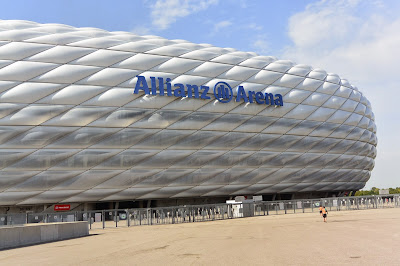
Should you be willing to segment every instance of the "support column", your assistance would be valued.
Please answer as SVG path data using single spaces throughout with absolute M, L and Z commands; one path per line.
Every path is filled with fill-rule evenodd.
M 105 212 L 106 211 L 102 210 L 102 224 L 103 230 L 105 227 Z
M 276 195 L 278 194 L 274 194 L 272 198 L 272 201 L 275 201 L 276 199 Z

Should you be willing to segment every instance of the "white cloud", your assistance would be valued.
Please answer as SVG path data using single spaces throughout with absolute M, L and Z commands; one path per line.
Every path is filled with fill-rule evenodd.
M 228 31 L 229 30 L 228 34 L 232 32 L 233 31 L 237 31 L 235 32 L 246 30 L 258 31 L 258 32 L 262 30 L 263 28 L 262 26 L 255 23 L 252 23 L 240 25 L 240 23 L 235 23 L 235 24 L 230 20 L 224 20 L 216 23 L 209 21 L 208 23 L 214 24 L 213 29 L 210 34 L 212 36 L 224 30 Z M 230 27 L 234 25 L 236 27 Z
M 248 3 L 247 2 L 249 1 L 245 0 L 239 0 L 239 4 L 242 9 L 247 8 L 248 8 Z
M 219 31 L 232 25 L 232 22 L 228 20 L 223 20 L 225 21 L 221 21 L 215 24 L 214 27 L 213 31 L 214 33 L 218 33 Z
M 295 45 L 300 47 L 321 45 L 333 47 L 343 40 L 347 39 L 359 22 L 359 19 L 353 15 L 351 11 L 354 4 L 350 1 L 335 1 L 327 4 L 325 0 L 317 3 L 308 5 L 305 11 L 293 15 L 289 20 L 289 35 Z
M 286 47 L 282 57 L 301 63 L 311 64 L 314 68 L 319 67 L 338 74 L 343 78 L 348 78 L 350 82 L 358 87 L 367 97 L 371 101 L 378 129 L 378 155 L 370 183 L 375 185 L 400 186 L 400 182 L 392 173 L 396 172 L 396 162 L 400 161 L 400 146 L 397 135 L 400 130 L 398 102 L 400 98 L 400 77 L 398 67 L 400 59 L 400 18 L 388 16 L 386 12 L 397 12 L 388 7 L 382 10 L 382 3 L 377 1 L 331 1 L 320 1 L 307 6 L 305 10 L 292 16 L 289 21 L 288 33 L 293 43 L 291 47 Z M 382 156 L 389 153 L 391 156 Z
M 252 30 L 259 31 L 263 29 L 263 28 L 262 26 L 255 23 L 251 23 L 245 26 L 245 28 Z
M 131 30 L 132 33 L 139 35 L 149 35 L 150 33 L 150 29 L 148 27 L 144 26 L 138 26 Z
M 258 35 L 255 40 L 251 45 L 255 52 L 259 53 L 261 55 L 267 55 L 269 51 L 269 43 L 268 43 L 266 35 Z
M 151 10 L 152 23 L 156 28 L 162 30 L 166 29 L 179 18 L 182 18 L 194 13 L 208 9 L 212 5 L 218 4 L 218 0 L 158 0 L 151 6 L 152 12 Z

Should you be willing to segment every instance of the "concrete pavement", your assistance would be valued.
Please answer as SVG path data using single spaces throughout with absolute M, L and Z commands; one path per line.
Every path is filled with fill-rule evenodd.
M 164 225 L 92 230 L 92 235 L 87 237 L 15 249 L 0 251 L 0 265 L 75 265 L 79 264 L 94 265 L 322 265 L 400 265 L 400 209 L 388 209 L 330 212 L 328 216 L 328 223 L 324 223 L 320 213 L 291 214 L 185 224 Z

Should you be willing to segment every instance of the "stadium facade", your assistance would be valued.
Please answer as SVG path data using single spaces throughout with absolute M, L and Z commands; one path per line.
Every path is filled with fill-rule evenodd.
M 340 193 L 361 189 L 370 177 L 376 155 L 376 128 L 370 102 L 358 89 L 337 75 L 286 60 L 204 44 L 197 44 L 182 40 L 169 40 L 155 36 L 140 36 L 125 32 L 110 32 L 93 28 L 78 28 L 56 24 L 42 24 L 26 21 L 0 21 L 0 206 L 24 206 L 65 203 L 136 201 L 149 200 L 227 198 L 238 195 L 277 195 L 299 193 Z

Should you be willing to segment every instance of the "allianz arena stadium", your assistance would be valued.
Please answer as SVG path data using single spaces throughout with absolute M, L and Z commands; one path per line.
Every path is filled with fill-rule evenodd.
M 3 20 L 0 24 L 0 206 L 31 206 L 39 204 L 159 201 L 229 198 L 236 196 L 306 195 L 339 194 L 360 189 L 366 184 L 373 168 L 377 142 L 375 122 L 370 103 L 358 89 L 337 75 L 286 60 L 204 44 L 197 44 L 182 40 L 169 40 L 156 36 L 140 36 L 126 32 L 113 32 L 92 28 L 77 28 L 65 25 Z

